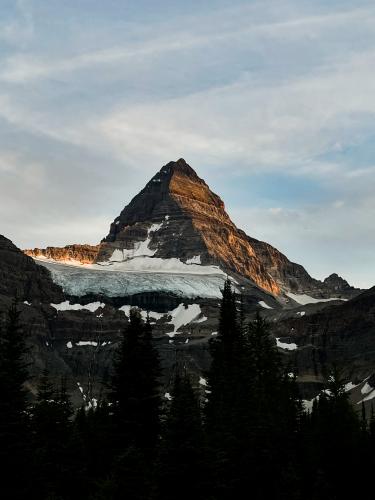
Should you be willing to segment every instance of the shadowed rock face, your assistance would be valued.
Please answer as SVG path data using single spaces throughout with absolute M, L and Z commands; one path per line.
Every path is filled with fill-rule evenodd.
M 8 239 L 0 234 L 0 297 L 3 296 L 9 298 L 17 297 L 18 301 L 29 301 L 50 302 L 55 300 L 59 302 L 63 297 L 63 293 L 59 286 L 53 283 L 48 270 L 38 265 L 29 257 L 20 250 Z
M 275 336 L 286 342 L 295 342 L 299 348 L 292 353 L 300 383 L 305 382 L 320 383 L 335 363 L 343 371 L 343 375 L 357 384 L 374 372 L 375 348 L 375 286 L 347 302 L 335 305 L 328 305 L 321 310 L 301 317 L 298 313 L 287 319 L 273 323 L 273 332 Z

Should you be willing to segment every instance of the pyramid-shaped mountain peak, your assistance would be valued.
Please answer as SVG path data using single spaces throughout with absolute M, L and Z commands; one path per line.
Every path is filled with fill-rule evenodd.
M 203 266 L 218 266 L 222 271 L 235 273 L 253 281 L 258 286 L 274 294 L 279 294 L 281 290 L 281 276 L 286 274 L 284 270 L 277 271 L 278 262 L 289 263 L 288 259 L 271 246 L 249 237 L 235 226 L 226 212 L 224 204 L 220 197 L 211 191 L 209 187 L 183 158 L 164 165 L 145 187 L 123 210 L 111 225 L 109 234 L 102 242 L 97 259 L 98 262 L 134 259 L 141 265 L 152 266 L 157 262 L 163 265 L 176 258 L 183 263 L 196 262 Z M 298 272 L 306 274 L 306 280 L 312 280 L 305 271 L 298 268 Z
M 160 272 L 170 274 L 230 274 L 239 283 L 246 281 L 251 287 L 255 285 L 275 295 L 290 292 L 323 296 L 333 293 L 345 293 L 348 286 L 333 275 L 323 283 L 312 278 L 301 265 L 290 262 L 287 257 L 270 245 L 251 237 L 236 227 L 226 212 L 223 202 L 183 158 L 166 164 L 129 203 L 111 225 L 109 233 L 98 246 L 76 245 L 60 248 L 35 249 L 26 253 L 32 256 L 58 260 L 73 259 L 82 263 L 95 263 L 103 265 L 113 265 L 121 271 Z

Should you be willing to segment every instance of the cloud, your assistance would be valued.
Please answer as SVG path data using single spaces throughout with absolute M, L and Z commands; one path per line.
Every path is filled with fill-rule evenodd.
M 172 2 L 159 2 L 157 10 L 141 3 L 130 10 L 127 2 L 104 6 L 96 2 L 89 20 L 85 9 L 78 4 L 42 3 L 30 0 L 18 4 L 18 11 L 1 9 L 0 39 L 7 41 L 1 49 L 0 89 L 0 185 L 2 230 L 24 246 L 90 241 L 97 242 L 106 232 L 110 221 L 158 168 L 170 160 L 185 157 L 211 185 L 220 180 L 221 194 L 237 220 L 252 234 L 271 241 L 320 276 L 337 270 L 364 284 L 367 265 L 369 285 L 375 276 L 368 249 L 373 248 L 372 234 L 374 210 L 372 190 L 375 172 L 372 160 L 375 101 L 372 83 L 375 77 L 375 9 L 371 2 L 333 2 L 295 0 L 250 2 L 210 0 L 197 8 L 197 2 Z M 247 190 L 240 200 L 235 191 L 239 178 Z M 254 186 L 260 174 L 266 179 L 255 194 Z M 273 186 L 283 179 L 283 190 Z

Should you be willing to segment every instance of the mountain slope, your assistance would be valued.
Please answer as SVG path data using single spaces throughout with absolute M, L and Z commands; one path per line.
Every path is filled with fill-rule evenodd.
M 339 305 L 330 305 L 312 314 L 307 311 L 305 316 L 298 313 L 291 318 L 273 323 L 273 332 L 282 342 L 295 343 L 298 347 L 293 353 L 294 360 L 296 365 L 296 373 L 301 375 L 299 382 L 312 383 L 321 381 L 334 364 L 343 370 L 346 377 L 357 383 L 374 373 L 375 347 L 375 286 L 354 298 Z
M 63 294 L 59 286 L 53 283 L 48 270 L 36 264 L 33 259 L 26 255 L 20 250 L 8 239 L 0 234 L 0 296 L 11 298 L 16 297 L 20 301 L 37 301 L 44 302 L 59 301 L 63 298 Z

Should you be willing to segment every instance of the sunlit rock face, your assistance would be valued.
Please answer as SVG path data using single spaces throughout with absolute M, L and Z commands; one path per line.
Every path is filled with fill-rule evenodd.
M 24 253 L 29 256 L 34 258 L 51 260 L 61 262 L 78 262 L 82 264 L 89 264 L 94 262 L 96 258 L 99 249 L 99 245 L 91 245 L 83 244 L 85 245 L 74 244 L 72 245 L 68 245 L 64 247 L 48 247 L 45 249 L 41 249 L 37 248 L 25 250 Z
M 237 229 L 226 213 L 223 201 L 209 189 L 207 185 L 184 160 L 180 159 L 176 162 L 172 162 L 163 167 L 121 213 L 111 225 L 109 234 L 102 242 L 97 259 L 98 262 L 111 259 L 117 249 L 129 251 L 148 237 L 150 238 L 148 248 L 153 251 L 153 257 L 163 259 L 179 259 L 183 262 L 206 266 L 215 265 L 227 272 L 231 271 L 248 278 L 262 288 L 275 294 L 280 293 L 280 288 L 256 254 L 246 235 Z M 151 227 L 158 229 L 149 233 Z
M 179 259 L 187 263 L 197 263 L 203 266 L 217 265 L 227 273 L 233 272 L 250 280 L 263 289 L 277 296 L 284 291 L 305 292 L 312 292 L 322 296 L 328 295 L 331 291 L 330 283 L 325 284 L 310 277 L 303 267 L 288 260 L 286 256 L 270 245 L 250 237 L 237 228 L 226 213 L 224 203 L 219 196 L 213 193 L 207 185 L 184 160 L 180 159 L 176 162 L 170 162 L 159 171 L 112 223 L 107 237 L 103 240 L 98 253 L 97 262 L 121 259 L 122 253 L 125 260 L 132 257 L 131 251 L 147 240 L 147 247 L 150 252 L 148 257 L 164 259 Z

